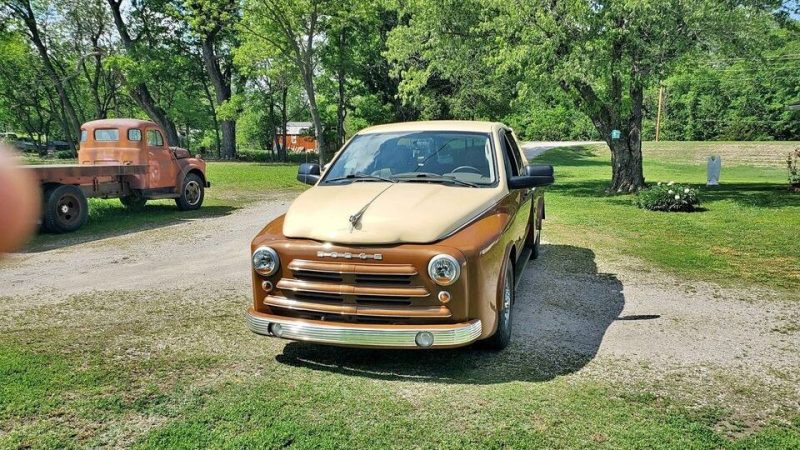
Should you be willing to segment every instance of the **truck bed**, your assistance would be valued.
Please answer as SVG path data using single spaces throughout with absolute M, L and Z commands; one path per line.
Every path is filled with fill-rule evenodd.
M 148 167 L 145 165 L 111 165 L 69 164 L 55 164 L 53 165 L 31 165 L 21 167 L 25 170 L 34 172 L 36 177 L 40 183 L 57 182 L 71 184 L 78 180 L 96 177 L 108 177 L 146 174 Z

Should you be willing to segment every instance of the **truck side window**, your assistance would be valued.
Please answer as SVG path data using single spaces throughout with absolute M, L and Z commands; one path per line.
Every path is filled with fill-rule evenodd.
M 88 139 L 88 134 L 87 130 L 83 129 L 81 131 L 81 136 L 80 138 L 81 142 L 86 142 Z
M 522 159 L 520 149 L 513 134 L 510 130 L 505 130 L 504 134 L 508 142 L 508 146 L 513 154 L 514 160 L 516 163 L 518 173 L 525 173 L 525 163 Z
M 155 146 L 159 147 L 163 146 L 163 139 L 161 133 L 157 130 L 147 130 L 147 146 Z
M 515 145 L 512 145 L 513 138 L 510 140 L 507 131 L 503 131 L 502 136 L 502 142 L 504 150 L 506 155 L 505 162 L 507 170 L 511 176 L 518 176 L 520 173 L 520 167 L 518 159 L 518 153 L 515 152 Z
M 139 129 L 133 128 L 135 129 L 129 129 L 127 133 L 128 139 L 130 141 L 141 141 L 142 136 L 141 135 L 141 130 Z

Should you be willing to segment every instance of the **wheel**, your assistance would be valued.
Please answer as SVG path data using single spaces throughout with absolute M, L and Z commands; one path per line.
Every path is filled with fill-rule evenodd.
M 88 218 L 88 202 L 82 190 L 75 186 L 69 185 L 59 185 L 47 189 L 45 194 L 43 219 L 42 225 L 45 230 L 56 233 L 63 233 L 75 231 L 83 226 L 86 222 Z
M 180 197 L 176 198 L 176 203 L 179 209 L 186 211 L 187 210 L 195 210 L 200 208 L 204 199 L 204 189 L 205 187 L 201 177 L 194 173 L 190 173 L 185 178 L 182 185 L 180 193 Z
M 514 274 L 513 265 L 509 259 L 506 264 L 503 286 L 501 293 L 502 297 L 498 314 L 498 322 L 495 334 L 488 338 L 485 342 L 487 348 L 495 350 L 501 350 L 505 348 L 509 345 L 511 340 L 512 320 L 512 309 L 515 297 L 514 286 Z
M 128 209 L 133 210 L 140 210 L 146 205 L 147 199 L 143 197 L 141 191 L 137 190 L 132 190 L 130 194 L 119 198 L 121 203 Z

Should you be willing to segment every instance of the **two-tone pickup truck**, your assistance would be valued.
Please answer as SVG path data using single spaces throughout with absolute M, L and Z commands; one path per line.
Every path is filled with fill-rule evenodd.
M 124 205 L 130 208 L 141 208 L 150 199 L 173 198 L 180 210 L 192 210 L 200 208 L 203 202 L 205 188 L 210 187 L 205 174 L 206 164 L 203 160 L 192 157 L 186 149 L 167 146 L 163 131 L 153 122 L 131 119 L 107 119 L 88 122 L 81 127 L 81 139 L 77 165 L 45 165 L 23 166 L 24 170 L 31 171 L 41 186 L 43 195 L 42 220 L 42 230 L 59 233 L 75 231 L 86 223 L 88 216 L 88 197 L 112 198 L 118 197 Z
M 268 224 L 251 242 L 254 303 L 246 315 L 249 328 L 256 333 L 289 339 L 345 346 L 403 348 L 459 347 L 481 339 L 490 347 L 500 349 L 510 344 L 515 285 L 528 260 L 537 256 L 543 219 L 545 215 L 543 186 L 553 183 L 553 166 L 529 166 L 512 131 L 501 123 L 446 121 L 391 124 L 369 128 L 358 133 L 340 150 L 322 174 L 317 164 L 302 164 L 297 179 L 315 185 L 294 200 L 287 213 Z

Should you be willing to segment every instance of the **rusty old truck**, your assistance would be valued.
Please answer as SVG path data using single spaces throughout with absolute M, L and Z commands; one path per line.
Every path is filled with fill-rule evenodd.
M 205 188 L 211 187 L 206 175 L 206 163 L 201 159 L 192 157 L 187 149 L 167 146 L 163 130 L 154 122 L 132 119 L 102 119 L 88 122 L 82 125 L 77 164 L 66 164 L 24 166 L 25 170 L 32 171 L 41 186 L 43 203 L 41 225 L 43 231 L 58 233 L 72 232 L 84 225 L 88 218 L 88 198 L 119 198 L 122 204 L 131 209 L 142 208 L 149 199 L 174 199 L 180 210 L 194 210 L 200 208 L 204 200 Z

